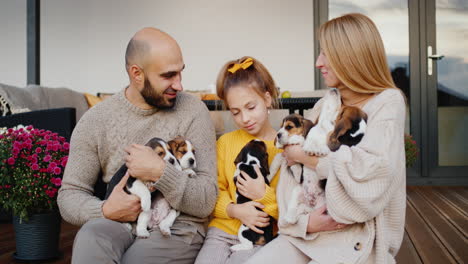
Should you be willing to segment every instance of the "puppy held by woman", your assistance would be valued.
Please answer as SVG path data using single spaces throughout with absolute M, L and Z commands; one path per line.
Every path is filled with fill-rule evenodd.
M 365 133 L 360 142 L 353 146 L 335 145 L 336 150 L 323 156 L 310 155 L 299 145 L 284 146 L 284 154 L 289 166 L 299 163 L 308 168 L 315 170 L 318 177 L 327 179 L 327 184 L 325 189 L 326 205 L 307 214 L 300 215 L 296 224 L 279 227 L 279 236 L 259 250 L 245 263 L 394 263 L 403 238 L 406 201 L 406 177 L 404 149 L 404 129 L 406 106 L 405 99 L 402 93 L 395 85 L 390 74 L 381 37 L 373 21 L 361 14 L 347 14 L 324 23 L 318 31 L 321 51 L 315 65 L 321 71 L 325 84 L 329 87 L 337 88 L 340 92 L 342 105 L 360 108 L 367 116 L 367 124 Z M 286 168 L 282 168 L 277 189 L 277 202 L 281 221 L 291 194 L 291 189 L 298 184 Z M 316 123 L 324 103 L 321 99 L 306 118 Z

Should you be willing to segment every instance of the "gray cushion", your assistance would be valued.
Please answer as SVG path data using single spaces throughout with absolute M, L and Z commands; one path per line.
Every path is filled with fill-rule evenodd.
M 9 105 L 13 113 L 23 112 L 26 110 L 37 110 L 67 107 L 72 107 L 76 109 L 76 120 L 78 121 L 81 116 L 88 110 L 88 105 L 86 99 L 83 94 L 67 88 L 51 88 L 35 85 L 29 85 L 25 88 L 21 88 L 0 83 L 0 94 Z

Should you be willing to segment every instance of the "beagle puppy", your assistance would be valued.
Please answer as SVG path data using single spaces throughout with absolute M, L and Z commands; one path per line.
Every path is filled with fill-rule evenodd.
M 196 165 L 195 154 L 195 150 L 191 142 L 187 140 L 181 136 L 179 136 L 174 139 L 168 142 L 171 151 L 174 155 L 178 161 L 183 171 L 187 172 L 190 177 L 193 177 L 195 174 L 194 169 L 195 171 Z
M 170 236 L 171 234 L 170 228 L 171 228 L 175 220 L 180 214 L 180 212 L 172 208 L 161 192 L 156 192 L 155 197 L 152 202 L 151 209 L 151 217 L 148 226 L 151 229 L 158 225 L 161 232 L 164 236 Z M 186 172 L 189 177 L 195 176 L 196 163 L 195 156 L 195 150 L 191 142 L 180 136 L 168 142 L 169 150 L 175 157 L 180 165 L 181 170 Z
M 324 97 L 321 111 L 317 122 L 314 124 L 310 121 L 298 115 L 293 114 L 285 118 L 276 138 L 276 146 L 280 148 L 288 144 L 300 144 L 305 152 L 311 155 L 322 156 L 327 154 L 331 151 L 337 151 L 342 144 L 350 146 L 355 145 L 360 142 L 365 133 L 367 116 L 362 110 L 356 107 L 342 107 L 340 95 L 338 89 L 330 89 Z M 319 179 L 314 170 L 298 164 L 291 166 L 290 170 L 295 179 L 300 185 L 293 189 L 285 217 L 280 217 L 279 225 L 282 226 L 296 223 L 299 216 L 304 213 L 308 213 L 325 204 L 325 189 L 326 179 Z M 271 173 L 275 173 L 281 166 L 286 166 L 286 162 L 282 156 L 277 155 L 272 163 L 270 169 Z
M 266 145 L 263 141 L 257 140 L 250 140 L 241 150 L 234 162 L 235 167 L 236 165 L 236 170 L 234 174 L 234 183 L 237 183 L 237 177 L 243 177 L 240 172 L 242 171 L 249 175 L 251 178 L 256 179 L 258 176 L 254 168 L 254 164 L 258 166 L 264 178 L 266 184 L 269 185 L 272 179 L 272 177 L 269 171 L 268 160 L 268 155 Z M 262 234 L 257 233 L 246 226 L 242 224 L 238 231 L 238 236 L 240 243 L 231 247 L 231 250 L 235 251 L 252 249 L 254 244 L 257 245 L 262 245 L 270 242 L 273 238 L 273 219 L 270 215 L 270 223 L 268 226 L 258 228 L 265 232 Z M 251 201 L 251 199 L 244 196 L 236 189 L 236 199 L 237 205 Z
M 276 136 L 274 141 L 277 148 L 282 149 L 287 145 L 303 145 L 306 137 L 310 130 L 314 125 L 311 121 L 298 114 L 290 114 L 283 119 L 282 124 Z M 288 167 L 296 181 L 301 184 L 303 183 L 303 169 L 301 164 L 296 164 Z M 283 162 L 287 162 L 283 159 L 281 152 L 275 156 L 270 167 L 270 171 L 275 175 L 278 170 L 283 163 Z
M 336 120 L 336 124 L 334 129 L 328 139 L 328 144 L 329 149 L 333 152 L 339 149 L 340 145 L 353 146 L 359 143 L 364 135 L 367 125 L 367 114 L 358 107 L 344 106 L 341 111 Z
M 129 175 L 124 191 L 128 193 L 137 195 L 140 199 L 142 211 L 138 217 L 136 228 L 136 235 L 141 238 L 146 238 L 150 235 L 147 229 L 151 214 L 151 192 L 154 191 L 154 187 L 151 182 L 144 182 Z M 155 137 L 148 141 L 145 146 L 149 146 L 151 148 L 165 161 L 170 163 L 180 170 L 182 170 L 177 160 L 169 149 L 169 145 L 164 140 Z M 105 199 L 108 199 L 114 188 L 126 174 L 128 169 L 124 163 L 112 178 L 108 185 Z M 131 224 L 128 228 L 132 229 Z

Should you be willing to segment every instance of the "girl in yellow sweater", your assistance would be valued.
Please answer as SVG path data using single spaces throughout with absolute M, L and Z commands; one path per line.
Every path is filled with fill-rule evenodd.
M 218 177 L 219 193 L 212 220 L 209 225 L 207 236 L 195 263 L 243 263 L 247 258 L 255 253 L 260 247 L 256 246 L 251 250 L 231 251 L 230 247 L 239 243 L 237 234 L 241 223 L 258 233 L 263 232 L 257 227 L 263 227 L 269 224 L 269 216 L 278 219 L 278 210 L 275 191 L 279 175 L 275 175 L 270 185 L 266 185 L 262 176 L 253 179 L 244 173 L 245 180 L 238 176 L 237 188 L 242 195 L 251 199 L 250 203 L 236 204 L 236 186 L 233 180 L 235 169 L 234 160 L 242 148 L 252 139 L 259 139 L 266 143 L 270 164 L 276 154 L 281 151 L 274 146 L 274 140 L 276 133 L 269 121 L 269 115 L 270 109 L 277 106 L 277 89 L 269 71 L 258 61 L 248 56 L 226 63 L 219 73 L 217 81 L 217 94 L 223 101 L 239 129 L 221 136 L 217 142 Z M 260 211 L 255 208 L 264 210 Z

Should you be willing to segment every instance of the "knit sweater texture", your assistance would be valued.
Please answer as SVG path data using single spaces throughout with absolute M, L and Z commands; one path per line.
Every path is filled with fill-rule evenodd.
M 367 113 L 368 117 L 366 134 L 358 145 L 350 147 L 342 145 L 337 151 L 319 159 L 316 171 L 319 176 L 328 178 L 326 189 L 326 199 L 328 214 L 338 222 L 351 225 L 343 230 L 331 232 L 307 233 L 308 215 L 302 215 L 297 224 L 279 228 L 280 233 L 288 238 L 299 249 L 318 263 L 395 263 L 395 257 L 403 240 L 406 204 L 406 171 L 405 164 L 404 131 L 406 105 L 404 98 L 398 89 L 386 89 L 367 102 L 362 110 Z M 291 190 L 296 183 L 283 167 L 277 191 L 277 195 L 280 217 L 284 215 Z M 316 120 L 321 109 L 322 101 L 319 101 L 307 118 Z
M 250 141 L 257 138 L 242 130 L 238 130 L 225 134 L 218 139 L 217 144 L 218 183 L 219 187 L 218 197 L 213 214 L 213 218 L 209 226 L 216 227 L 229 234 L 237 235 L 241 222 L 240 220 L 228 216 L 227 211 L 227 206 L 231 203 L 236 203 L 236 186 L 233 179 L 234 173 L 236 169 L 234 162 L 235 159 L 243 147 Z M 264 196 L 256 201 L 264 205 L 264 211 L 271 216 L 276 219 L 278 218 L 278 210 L 275 191 L 279 178 L 279 171 L 271 181 L 270 186 L 266 186 L 266 190 Z M 277 153 L 281 153 L 282 150 L 275 148 L 273 140 L 268 141 L 264 141 L 267 147 L 269 165 Z
M 180 135 L 192 142 L 196 151 L 197 168 L 195 177 L 187 177 L 167 162 L 161 178 L 156 182 L 156 189 L 162 193 L 172 207 L 182 212 L 176 220 L 186 222 L 204 232 L 207 219 L 215 205 L 217 193 L 216 169 L 215 137 L 214 128 L 206 106 L 198 99 L 184 92 L 178 94 L 175 106 L 171 109 L 163 110 L 157 109 L 143 110 L 132 104 L 125 96 L 125 89 L 110 98 L 89 109 L 79 121 L 72 134 L 68 163 L 65 169 L 63 180 L 58 196 L 58 203 L 62 216 L 66 221 L 76 225 L 82 225 L 91 219 L 103 217 L 102 209 L 103 201 L 94 196 L 94 186 L 99 176 L 107 183 L 124 162 L 125 148 L 134 143 L 145 145 L 152 137 L 158 137 L 168 141 Z

